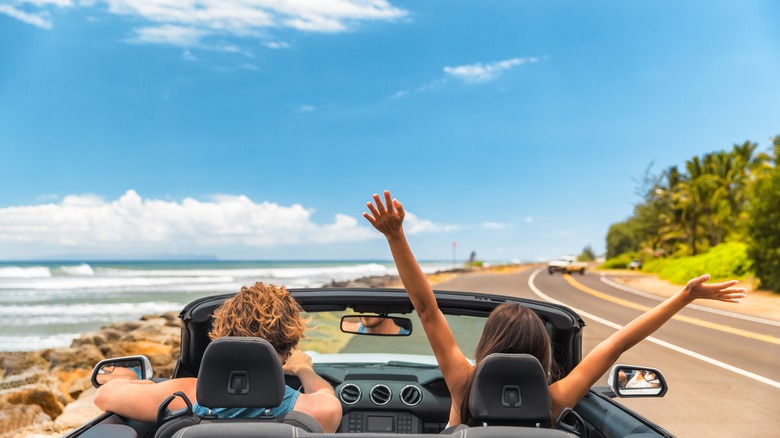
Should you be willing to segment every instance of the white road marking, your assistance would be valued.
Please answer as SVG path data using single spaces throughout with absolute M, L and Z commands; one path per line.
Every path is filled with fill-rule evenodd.
M 686 307 L 717 314 L 740 319 L 748 321 L 780 327 L 780 321 L 775 321 L 727 311 L 694 304 L 691 304 Z M 600 278 L 602 282 L 614 287 L 636 295 L 655 300 L 660 302 L 666 299 L 665 297 L 661 297 L 656 295 L 635 289 L 611 280 L 602 274 Z
M 649 335 L 646 340 L 661 346 L 721 368 L 768 385 L 780 390 L 780 382 L 773 380 L 720 361 L 659 339 Z M 534 293 L 542 299 L 551 303 L 565 306 L 571 309 L 580 315 L 616 330 L 620 330 L 623 326 L 579 309 L 570 306 L 545 294 L 535 286 L 533 282 L 536 276 L 546 268 L 539 268 L 533 272 L 528 281 L 528 285 Z

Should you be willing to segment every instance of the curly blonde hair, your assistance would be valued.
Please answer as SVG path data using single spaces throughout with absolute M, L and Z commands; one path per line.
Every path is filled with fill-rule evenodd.
M 208 335 L 212 340 L 226 336 L 261 337 L 269 341 L 281 358 L 285 360 L 304 335 L 308 321 L 300 315 L 301 307 L 284 286 L 273 285 L 257 282 L 251 286 L 243 286 L 238 294 L 227 300 L 214 312 L 212 328 Z

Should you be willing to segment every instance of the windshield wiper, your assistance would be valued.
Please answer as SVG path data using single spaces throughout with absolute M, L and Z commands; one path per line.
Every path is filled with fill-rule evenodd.
M 438 368 L 438 365 L 426 364 L 414 362 L 400 361 L 389 361 L 385 364 L 392 366 L 406 367 L 425 368 Z

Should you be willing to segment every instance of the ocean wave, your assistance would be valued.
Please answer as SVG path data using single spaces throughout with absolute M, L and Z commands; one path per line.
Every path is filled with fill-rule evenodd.
M 0 308 L 0 327 L 19 327 L 40 326 L 60 324 L 81 324 L 87 322 L 106 322 L 129 319 L 136 319 L 140 316 L 150 314 L 158 314 L 174 310 L 180 310 L 183 306 L 177 303 L 162 301 L 155 302 L 127 303 L 89 303 L 67 304 L 21 305 L 5 305 Z
M 52 276 L 52 274 L 49 268 L 41 266 L 25 267 L 10 266 L 8 267 L 0 267 L 0 279 L 10 278 L 11 279 L 25 279 L 44 278 L 48 278 Z
M 80 334 L 114 322 L 137 319 L 141 316 L 182 309 L 186 303 L 206 295 L 238 292 L 241 286 L 259 281 L 283 284 L 290 288 L 309 287 L 320 287 L 333 281 L 346 281 L 365 277 L 397 274 L 395 265 L 367 261 L 363 262 L 245 262 L 226 262 L 181 264 L 147 262 L 121 265 L 101 262 L 85 263 L 41 263 L 37 265 L 0 265 L 0 351 L 26 351 L 67 345 Z M 421 263 L 422 271 L 429 273 L 451 269 L 451 263 Z
M 74 266 L 61 266 L 57 269 L 66 275 L 79 276 L 94 276 L 95 273 L 92 267 L 88 264 L 85 263 L 80 265 Z
M 143 277 L 53 277 L 36 281 L 12 282 L 0 282 L 0 290 L 58 290 L 91 289 L 113 290 L 125 288 L 126 289 L 144 287 L 159 287 L 182 284 L 201 284 L 230 283 L 234 281 L 233 277 L 225 276 L 201 277 L 161 277 L 157 278 Z
M 98 273 L 113 277 L 192 277 L 229 276 L 237 278 L 295 278 L 318 277 L 333 275 L 351 275 L 355 278 L 372 275 L 384 275 L 388 269 L 385 265 L 374 263 L 364 263 L 366 264 L 305 267 L 280 267 L 258 268 L 210 269 L 172 269 L 142 270 L 107 268 L 99 268 Z
M 59 333 L 57 334 L 45 334 L 35 335 L 13 336 L 4 336 L 0 335 L 0 351 L 33 351 L 50 348 L 68 347 L 75 338 L 79 337 L 82 333 Z

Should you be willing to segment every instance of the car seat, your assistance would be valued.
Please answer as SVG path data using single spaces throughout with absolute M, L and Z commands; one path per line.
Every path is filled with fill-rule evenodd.
M 526 354 L 493 353 L 485 357 L 476 368 L 469 397 L 469 410 L 476 423 L 482 425 L 471 427 L 461 424 L 445 429 L 441 434 L 451 434 L 455 436 L 459 433 L 472 437 L 510 437 L 519 436 L 528 437 L 573 438 L 577 435 L 556 429 L 538 428 L 550 424 L 551 401 L 548 385 L 547 374 L 538 360 L 533 356 Z
M 196 397 L 198 404 L 208 409 L 219 408 L 254 408 L 261 407 L 270 408 L 278 406 L 283 400 L 285 389 L 285 382 L 280 359 L 272 345 L 264 339 L 255 337 L 224 337 L 212 341 L 205 350 L 199 370 Z M 316 420 L 306 414 L 292 411 L 276 418 L 267 414 L 257 418 L 220 418 L 208 415 L 202 417 L 193 413 L 190 407 L 180 412 L 171 413 L 164 419 L 162 413 L 166 411 L 164 403 L 158 416 L 158 427 L 155 438 L 170 438 L 179 430 L 205 423 L 240 422 L 267 422 L 286 423 L 313 432 L 321 432 L 322 428 Z
M 536 357 L 526 354 L 515 354 L 495 353 L 489 355 L 482 360 L 476 369 L 469 397 L 469 409 L 472 416 L 477 422 L 490 425 L 534 426 L 548 423 L 551 409 L 551 401 L 548 384 L 547 374 Z

